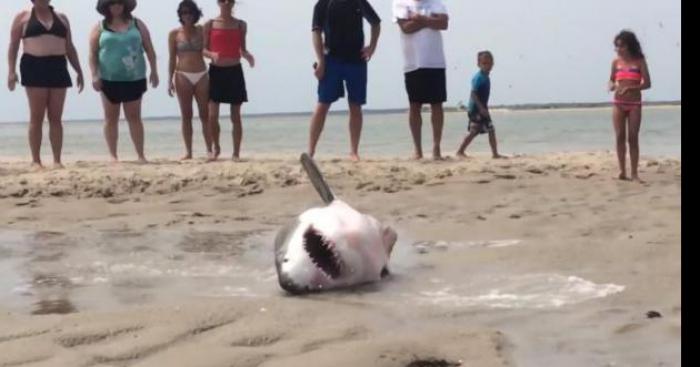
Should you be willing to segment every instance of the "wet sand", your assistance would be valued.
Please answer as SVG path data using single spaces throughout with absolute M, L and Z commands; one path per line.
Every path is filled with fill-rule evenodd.
M 0 366 L 347 366 L 680 366 L 681 315 L 680 298 L 680 162 L 669 159 L 643 159 L 640 166 L 644 184 L 616 180 L 615 156 L 610 153 L 579 153 L 516 157 L 497 161 L 483 156 L 443 162 L 373 159 L 356 165 L 339 159 L 321 159 L 319 164 L 337 195 L 355 207 L 393 225 L 400 236 L 390 263 L 392 275 L 383 282 L 349 290 L 301 297 L 288 296 L 277 286 L 272 254 L 272 238 L 279 227 L 320 201 L 294 157 L 217 163 L 158 161 L 148 165 L 77 162 L 60 171 L 30 172 L 24 163 L 0 163 Z

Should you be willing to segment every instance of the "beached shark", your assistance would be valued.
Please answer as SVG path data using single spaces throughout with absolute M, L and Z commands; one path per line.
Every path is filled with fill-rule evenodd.
M 285 290 L 294 294 L 323 291 L 377 281 L 388 274 L 388 261 L 397 238 L 396 232 L 373 217 L 359 212 L 341 200 L 336 199 L 313 161 L 306 153 L 300 159 L 314 186 L 327 206 L 309 209 L 297 217 L 295 221 L 280 230 L 275 239 L 275 262 L 280 286 Z

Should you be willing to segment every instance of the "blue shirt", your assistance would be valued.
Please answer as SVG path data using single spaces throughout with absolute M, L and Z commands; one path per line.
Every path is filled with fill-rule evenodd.
M 473 76 L 471 83 L 471 91 L 475 92 L 481 102 L 484 106 L 488 108 L 488 102 L 490 94 L 490 76 L 480 71 Z M 474 100 L 470 97 L 468 111 L 471 113 L 478 112 L 478 108 Z

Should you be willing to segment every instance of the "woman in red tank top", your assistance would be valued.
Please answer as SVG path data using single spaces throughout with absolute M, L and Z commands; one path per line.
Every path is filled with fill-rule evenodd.
M 214 159 L 218 158 L 221 152 L 220 143 L 219 104 L 223 103 L 231 105 L 231 119 L 233 127 L 233 160 L 238 161 L 240 157 L 240 149 L 242 137 L 241 104 L 248 101 L 243 72 L 240 59 L 244 59 L 254 68 L 255 60 L 252 54 L 248 52 L 246 45 L 247 23 L 233 16 L 233 7 L 236 0 L 217 0 L 220 10 L 220 15 L 206 23 L 204 29 L 204 56 L 211 60 L 209 71 L 210 84 L 209 91 L 209 130 L 212 136 Z

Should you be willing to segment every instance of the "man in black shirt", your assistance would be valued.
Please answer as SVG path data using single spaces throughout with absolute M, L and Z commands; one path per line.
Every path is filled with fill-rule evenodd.
M 366 104 L 367 64 L 376 49 L 380 31 L 380 19 L 367 0 L 318 0 L 314 9 L 312 30 L 313 34 L 313 44 L 317 59 L 315 65 L 315 76 L 319 80 L 318 91 L 318 104 L 311 120 L 309 154 L 313 156 L 331 104 L 345 95 L 344 81 L 347 88 L 350 117 L 351 149 L 351 160 L 359 160 L 358 150 L 362 124 L 362 105 Z M 363 27 L 363 17 L 371 24 L 371 37 L 369 46 L 365 46 Z

